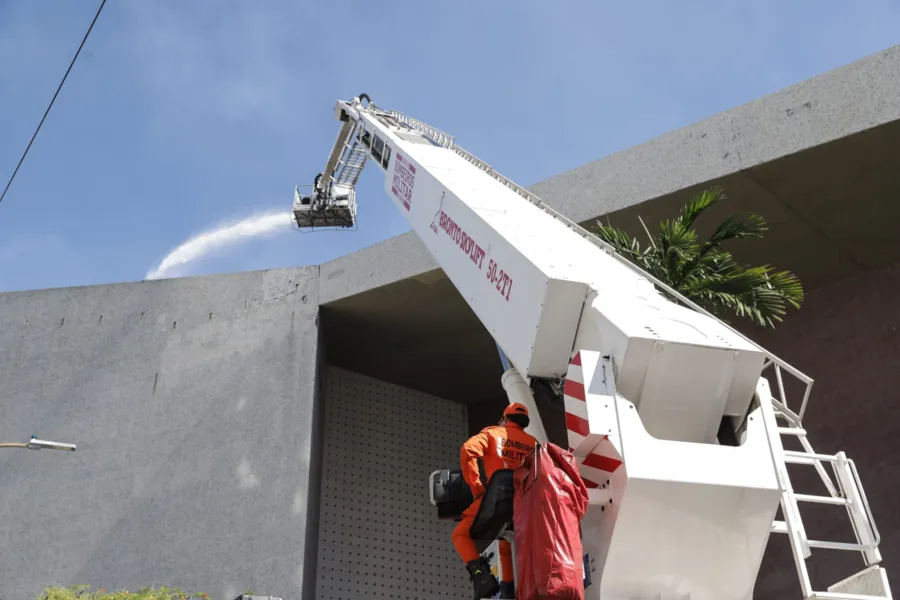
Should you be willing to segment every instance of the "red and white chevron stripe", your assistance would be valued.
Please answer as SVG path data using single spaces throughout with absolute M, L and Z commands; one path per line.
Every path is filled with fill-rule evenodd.
M 569 364 L 563 392 L 565 405 L 567 430 L 570 449 L 579 461 L 579 471 L 587 487 L 592 488 L 598 487 L 609 478 L 609 474 L 613 473 L 622 465 L 622 461 L 615 457 L 616 452 L 606 435 L 592 435 L 590 431 L 581 356 L 580 351 L 572 357 Z M 587 453 L 582 455 L 581 448 L 587 449 Z

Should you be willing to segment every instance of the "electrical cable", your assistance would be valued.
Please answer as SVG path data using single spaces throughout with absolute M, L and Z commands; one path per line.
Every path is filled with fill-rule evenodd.
M 2 202 L 32 145 L 51 109 L 77 59 L 104 7 L 107 0 L 102 0 L 100 5 L 95 15 L 67 69 L 41 120 L 33 134 L 15 169 L 12 174 L 2 194 L 0 194 L 0 202 Z

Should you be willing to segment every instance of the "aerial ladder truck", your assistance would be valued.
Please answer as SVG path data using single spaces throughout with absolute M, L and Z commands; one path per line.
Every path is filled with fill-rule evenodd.
M 384 190 L 498 345 L 505 369 L 501 382 L 510 400 L 527 404 L 533 417 L 528 431 L 543 443 L 548 439 L 534 396 L 555 397 L 564 408 L 568 447 L 589 490 L 589 507 L 582 524 L 586 600 L 751 600 L 769 535 L 775 533 L 788 536 L 804 600 L 879 600 L 892 598 L 878 547 L 880 538 L 854 463 L 842 451 L 830 456 L 814 452 L 802 424 L 812 380 L 623 258 L 610 247 L 459 146 L 451 136 L 399 112 L 379 108 L 364 94 L 334 106 L 340 128 L 333 150 L 312 186 L 295 186 L 293 216 L 299 229 L 353 227 L 356 223 L 356 184 L 367 163 L 374 162 L 385 174 Z M 799 507 L 807 502 L 843 506 L 855 533 L 854 543 L 808 539 Z M 863 569 L 821 591 L 813 590 L 806 562 L 813 548 L 860 552 Z M 793 490 L 787 464 L 805 465 L 819 473 L 827 495 L 799 494 Z M 803 383 L 802 401 L 788 405 L 784 380 L 789 374 Z M 785 439 L 798 440 L 802 450 L 785 450 Z

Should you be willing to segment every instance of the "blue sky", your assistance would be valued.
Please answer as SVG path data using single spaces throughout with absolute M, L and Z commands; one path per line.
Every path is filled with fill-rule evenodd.
M 525 186 L 900 43 L 900 3 L 890 0 L 852 2 L 829 0 L 758 0 L 754 2 L 648 1 L 618 2 L 580 1 L 302 2 L 295 0 L 110 0 L 0 210 L 0 291 L 138 280 L 176 245 L 216 223 L 271 209 L 290 209 L 294 183 L 309 183 L 322 166 L 338 129 L 331 112 L 334 100 L 366 92 L 382 107 L 396 108 L 455 135 L 460 144 Z M 0 177 L 4 186 L 94 13 L 99 0 L 0 0 Z M 184 274 L 204 274 L 320 263 L 405 232 L 408 226 L 382 193 L 380 173 L 372 167 L 360 185 L 359 231 L 309 234 L 294 232 L 246 243 L 191 266 Z

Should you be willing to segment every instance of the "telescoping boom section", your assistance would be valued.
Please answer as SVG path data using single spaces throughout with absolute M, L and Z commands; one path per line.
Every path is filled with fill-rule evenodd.
M 364 96 L 337 102 L 334 115 L 341 124 L 335 146 L 307 196 L 295 189 L 294 215 L 299 228 L 354 226 L 356 214 L 355 187 L 366 163 L 372 161 L 385 173 L 384 190 L 507 357 L 510 365 L 501 382 L 511 399 L 535 408 L 531 388 L 540 385 L 557 392 L 564 407 L 569 447 L 590 490 L 590 507 L 583 524 L 586 598 L 594 600 L 751 600 L 764 549 L 772 532 L 788 534 L 804 598 L 859 600 L 891 598 L 877 548 L 879 538 L 855 469 L 842 453 L 830 457 L 814 453 L 805 438 L 799 413 L 787 407 L 780 374 L 790 372 L 810 386 L 811 380 L 698 307 L 669 300 L 657 290 L 666 287 L 620 258 L 582 229 L 550 210 L 538 198 L 456 145 L 452 137 L 400 113 L 380 109 Z M 821 542 L 807 539 L 797 505 L 806 500 L 844 506 L 856 533 L 855 543 Z M 815 593 L 806 568 L 811 548 L 857 550 L 868 569 Z M 830 496 L 803 496 L 792 491 L 786 462 L 812 465 L 826 481 Z M 781 435 L 801 438 L 806 452 L 785 452 Z M 530 431 L 540 440 L 547 439 L 536 409 Z M 765 370 L 775 371 L 779 396 L 774 398 Z M 836 477 L 828 476 L 822 463 L 829 463 Z M 785 521 L 775 521 L 780 503 Z

